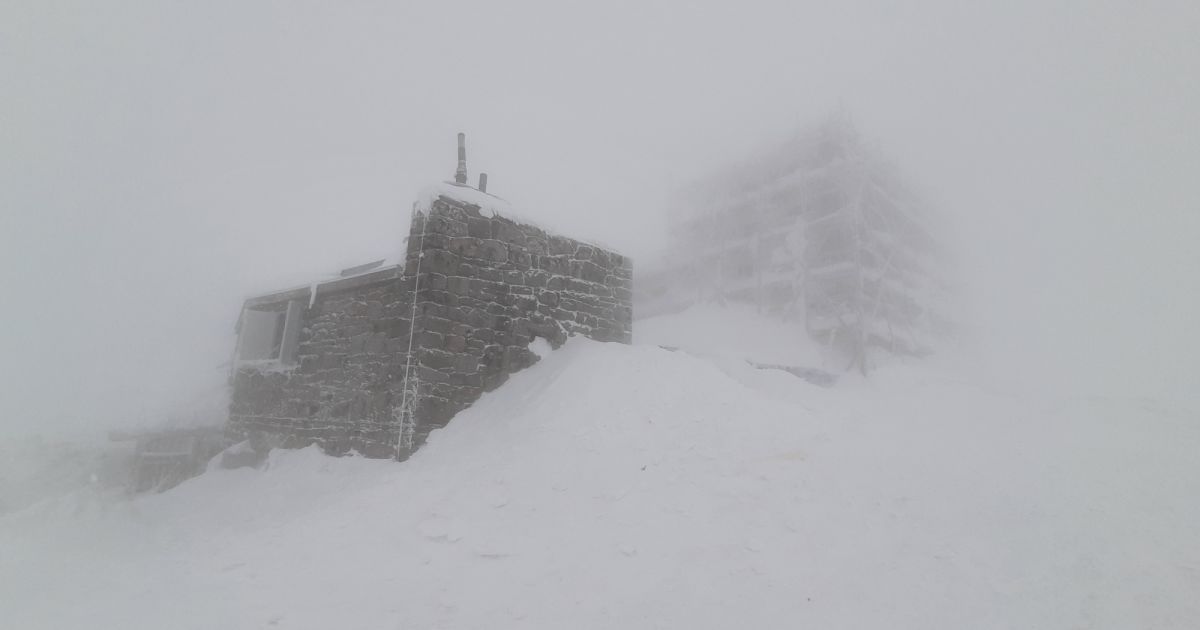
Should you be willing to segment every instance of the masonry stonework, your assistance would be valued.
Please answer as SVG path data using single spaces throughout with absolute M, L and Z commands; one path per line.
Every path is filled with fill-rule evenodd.
M 410 328 L 411 280 L 403 277 L 398 269 L 368 276 L 349 286 L 321 287 L 315 299 L 304 309 L 296 362 L 293 366 L 238 366 L 234 372 L 229 431 L 235 439 L 251 438 L 271 446 L 300 447 L 317 442 L 329 452 L 340 454 L 352 450 L 381 456 L 390 448 L 394 451 L 395 424 L 392 411 L 396 380 L 402 378 Z M 268 296 L 285 299 L 292 297 L 307 305 L 310 299 L 306 289 L 302 295 Z
M 291 448 L 316 443 L 328 452 L 339 454 L 354 450 L 373 457 L 406 457 L 453 416 L 539 358 L 529 347 L 538 338 L 557 348 L 572 334 L 603 341 L 629 343 L 632 336 L 632 268 L 630 259 L 603 248 L 549 233 L 537 227 L 486 211 L 451 194 L 442 194 L 413 215 L 404 269 L 392 268 L 316 287 L 314 297 L 305 289 L 252 299 L 255 304 L 304 298 L 296 364 L 289 366 L 239 365 L 234 372 L 229 430 L 231 437 Z

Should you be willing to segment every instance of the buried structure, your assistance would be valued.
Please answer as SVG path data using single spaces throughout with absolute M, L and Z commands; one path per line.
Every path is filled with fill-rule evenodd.
M 537 362 L 539 348 L 557 347 L 575 333 L 601 341 L 630 343 L 632 335 L 632 271 L 630 259 L 595 245 L 552 234 L 512 217 L 505 202 L 483 191 L 487 180 L 481 177 L 480 190 L 467 186 L 460 139 L 460 163 L 456 181 L 429 188 L 415 204 L 404 261 L 380 261 L 344 270 L 336 278 L 247 299 L 239 319 L 228 438 L 273 446 L 301 447 L 316 443 L 329 453 L 359 452 L 370 457 L 407 457 L 436 429 L 515 372 Z

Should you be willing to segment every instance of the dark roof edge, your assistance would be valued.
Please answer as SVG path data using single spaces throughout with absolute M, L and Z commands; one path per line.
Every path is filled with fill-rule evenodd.
M 298 299 L 314 299 L 318 296 L 355 288 L 402 277 L 404 266 L 399 264 L 389 266 L 366 273 L 346 278 L 339 278 L 316 282 L 311 285 L 290 288 L 270 293 L 248 297 L 244 302 L 244 307 L 250 307 L 276 303 Z M 312 295 L 315 290 L 316 296 Z

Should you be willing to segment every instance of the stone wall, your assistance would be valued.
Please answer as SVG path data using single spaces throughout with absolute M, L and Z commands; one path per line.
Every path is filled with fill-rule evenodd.
M 500 386 L 511 374 L 533 364 L 538 358 L 528 347 L 538 337 L 557 348 L 570 335 L 583 335 L 597 340 L 629 343 L 632 338 L 632 268 L 630 259 L 590 244 L 547 233 L 540 228 L 500 216 L 488 216 L 475 206 L 444 195 L 433 201 L 428 214 L 415 214 L 411 233 L 408 269 L 421 265 L 418 294 L 416 353 L 417 404 L 414 443 L 418 446 L 431 431 L 444 425 L 454 414 L 473 403 L 482 393 Z
M 458 412 L 504 382 L 509 375 L 539 360 L 529 347 L 539 337 L 555 348 L 575 333 L 602 341 L 631 342 L 632 333 L 632 271 L 629 259 L 593 245 L 546 233 L 540 228 L 481 211 L 480 207 L 443 194 L 414 213 L 404 270 L 383 271 L 318 287 L 310 308 L 308 291 L 280 293 L 251 301 L 258 303 L 303 299 L 304 306 L 295 366 L 241 366 L 234 372 L 229 431 L 234 439 L 250 438 L 269 446 L 300 447 L 317 442 L 328 452 L 340 454 L 352 449 L 372 457 L 407 456 Z M 408 354 L 410 329 L 413 334 L 411 363 Z
M 372 456 L 387 456 L 395 453 L 396 433 L 393 409 L 403 378 L 410 326 L 412 284 L 395 271 L 378 273 L 343 286 L 320 287 L 310 306 L 307 290 L 299 298 L 305 306 L 296 363 L 291 366 L 242 366 L 234 372 L 229 431 L 234 439 L 263 438 L 265 445 L 296 448 L 316 443 L 328 452 L 342 454 L 352 449 Z

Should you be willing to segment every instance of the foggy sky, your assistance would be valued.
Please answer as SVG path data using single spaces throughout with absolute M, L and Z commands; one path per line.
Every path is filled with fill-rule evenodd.
M 705 3 L 65 2 L 24 0 L 0 6 L 0 430 L 62 430 L 119 425 L 209 393 L 223 384 L 241 297 L 400 251 L 413 198 L 423 184 L 453 175 L 455 132 L 467 132 L 470 173 L 489 172 L 490 189 L 539 222 L 646 257 L 663 238 L 662 208 L 668 196 L 700 175 L 837 110 L 848 111 L 858 126 L 951 221 L 960 280 L 969 299 L 967 336 L 996 382 L 1039 382 L 1116 395 L 1191 396 L 1200 381 L 1200 123 L 1200 6 L 1193 2 L 1155 3 L 936 3 L 862 2 L 826 7 L 805 3 Z

